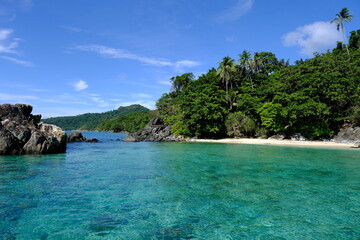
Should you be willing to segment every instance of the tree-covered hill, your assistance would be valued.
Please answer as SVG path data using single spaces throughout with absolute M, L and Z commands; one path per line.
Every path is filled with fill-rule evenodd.
M 196 136 L 205 138 L 255 136 L 264 137 L 280 133 L 288 136 L 299 133 L 308 138 L 315 139 L 332 137 L 344 123 L 360 124 L 360 30 L 352 32 L 348 44 L 339 42 L 336 48 L 323 54 L 315 53 L 313 58 L 296 61 L 294 65 L 290 65 L 288 61 L 280 60 L 271 52 L 257 52 L 253 54 L 244 50 L 239 56 L 238 62 L 229 57 L 225 57 L 217 69 L 211 69 L 197 79 L 190 73 L 183 74 L 172 78 L 172 88 L 170 92 L 163 95 L 157 102 L 157 108 L 167 124 L 172 126 L 172 133 L 190 137 Z
M 132 105 L 124 107 L 119 107 L 118 109 L 101 113 L 88 113 L 75 116 L 58 117 L 43 119 L 43 122 L 56 125 L 66 130 L 95 130 L 100 122 L 104 120 L 110 119 L 132 113 L 143 112 L 150 111 L 147 108 L 140 105 L 134 104 L 136 105 Z
M 127 132 L 135 132 L 143 128 L 148 124 L 152 117 L 158 116 L 156 111 L 145 111 L 143 112 L 138 112 L 130 113 L 125 115 L 121 115 L 111 119 L 104 120 L 98 124 L 96 130 L 101 131 Z

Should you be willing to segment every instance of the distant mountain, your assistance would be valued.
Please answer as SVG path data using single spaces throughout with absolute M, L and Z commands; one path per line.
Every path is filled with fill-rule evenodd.
M 149 111 L 149 109 L 137 104 L 124 107 L 119 107 L 118 109 L 101 113 L 88 113 L 75 116 L 57 117 L 49 118 L 41 120 L 45 123 L 53 124 L 58 126 L 65 130 L 95 130 L 100 122 L 104 120 L 111 119 L 120 116 L 126 115 L 132 113 L 140 112 Z

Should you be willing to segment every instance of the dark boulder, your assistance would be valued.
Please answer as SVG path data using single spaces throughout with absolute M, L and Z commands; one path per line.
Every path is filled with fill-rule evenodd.
M 66 151 L 66 134 L 62 129 L 54 125 L 40 123 L 41 115 L 32 115 L 32 106 L 24 104 L 17 104 L 13 105 L 9 104 L 0 105 L 0 155 L 27 154 L 41 154 L 62 153 Z
M 90 138 L 85 140 L 87 141 L 85 142 L 89 142 L 94 143 L 99 142 L 99 140 L 95 138 Z
M 67 135 L 67 141 L 68 143 L 75 142 L 82 142 L 86 141 L 86 140 L 85 136 L 84 138 L 81 132 L 71 132 L 71 133 Z
M 83 136 L 81 132 L 71 132 L 67 137 L 67 141 L 68 143 L 77 142 L 99 142 L 99 140 L 95 138 L 91 138 L 87 139 Z
M 158 141 L 169 142 L 180 141 L 184 139 L 180 136 L 173 135 L 171 132 L 171 126 L 166 126 L 164 123 L 163 118 L 152 118 L 146 127 L 134 133 L 129 133 L 122 141 L 129 142 L 154 141 Z

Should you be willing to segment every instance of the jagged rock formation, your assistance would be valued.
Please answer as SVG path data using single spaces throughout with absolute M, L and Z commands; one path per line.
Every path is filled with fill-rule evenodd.
M 164 123 L 163 118 L 153 118 L 144 129 L 138 131 L 134 133 L 129 133 L 127 137 L 124 138 L 123 141 L 128 142 L 152 141 L 158 141 L 171 142 L 182 141 L 183 137 L 181 136 L 177 136 L 171 133 L 171 126 L 166 126 Z
M 41 115 L 32 115 L 31 113 L 33 108 L 31 105 L 21 104 L 12 105 L 10 104 L 2 104 L 0 107 L 0 155 L 36 154 L 43 154 L 62 153 L 66 151 L 66 134 L 62 129 L 54 125 L 40 123 Z
M 356 143 L 359 143 L 360 145 L 360 127 L 354 127 L 348 126 L 340 129 L 339 133 L 334 137 L 334 140 L 337 142 Z
M 68 143 L 77 142 L 98 142 L 100 141 L 94 138 L 91 138 L 87 139 L 83 136 L 81 132 L 71 132 L 67 137 L 67 141 Z

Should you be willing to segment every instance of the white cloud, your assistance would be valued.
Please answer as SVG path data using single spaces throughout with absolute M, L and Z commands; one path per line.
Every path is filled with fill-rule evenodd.
M 256 0 L 238 0 L 236 4 L 230 8 L 224 11 L 217 16 L 216 20 L 221 22 L 225 22 L 234 21 L 248 12 L 252 7 L 255 1 Z
M 335 46 L 337 41 L 341 41 L 341 33 L 337 30 L 335 25 L 328 22 L 314 22 L 314 23 L 297 28 L 296 30 L 287 34 L 283 36 L 282 40 L 284 45 L 289 47 L 290 46 L 299 46 L 301 49 L 301 54 L 311 56 L 315 52 L 322 52 L 326 50 Z
M 35 65 L 32 63 L 27 61 L 21 60 L 11 57 L 4 56 L 0 56 L 0 58 L 2 58 L 11 62 L 21 65 L 29 67 L 33 67 Z
M 187 60 L 183 60 L 175 62 L 170 61 L 166 60 L 162 60 L 153 58 L 144 57 L 125 51 L 125 50 L 113 48 L 101 45 L 94 44 L 90 44 L 86 45 L 79 45 L 74 48 L 77 50 L 83 51 L 94 52 L 106 57 L 118 59 L 126 59 L 135 60 L 143 63 L 160 67 L 169 66 L 175 67 L 176 69 L 181 68 L 188 68 L 196 66 L 198 66 L 200 63 L 193 61 Z
M 73 84 L 74 87 L 76 91 L 81 91 L 87 88 L 88 88 L 88 84 L 86 82 L 82 80 L 79 80 Z
M 14 39 L 10 39 L 10 35 L 14 32 L 13 31 L 12 29 L 0 29 L 0 53 L 17 53 L 13 50 L 17 47 L 18 47 L 18 43 L 19 39 L 15 38 Z
M 7 94 L 4 94 L 0 93 L 0 100 L 3 101 L 17 102 L 17 103 L 21 102 L 25 102 L 29 100 L 37 100 L 38 98 L 38 97 L 26 95 Z
M 12 29 L 0 29 L 0 41 L 3 40 L 7 39 L 8 37 L 13 31 Z
M 15 50 L 18 46 L 18 42 L 21 40 L 18 38 L 10 38 L 11 34 L 15 31 L 12 29 L 0 29 L 0 54 L 13 55 L 18 55 L 17 51 Z M 4 59 L 13 63 L 25 66 L 30 67 L 34 66 L 34 64 L 28 61 L 20 60 L 18 58 L 1 55 L 0 58 Z
M 174 66 L 177 68 L 182 68 L 187 67 L 189 68 L 194 67 L 199 65 L 199 63 L 197 62 L 192 61 L 188 60 L 180 60 L 182 61 L 178 61 L 174 63 Z
M 52 92 L 50 90 L 42 89 L 30 88 L 26 89 L 29 91 L 36 92 Z

